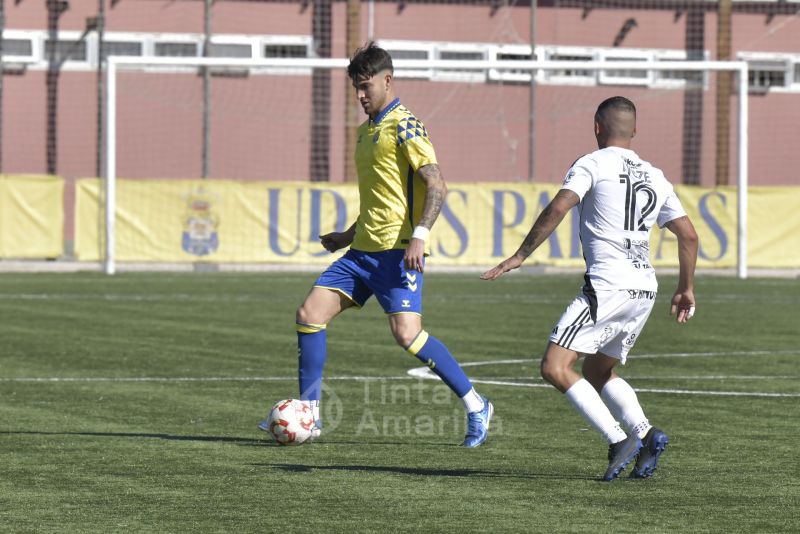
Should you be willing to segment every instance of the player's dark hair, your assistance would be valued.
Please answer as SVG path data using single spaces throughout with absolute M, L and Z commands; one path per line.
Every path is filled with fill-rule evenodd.
M 607 114 L 609 110 L 629 112 L 636 114 L 636 109 L 634 103 L 630 100 L 621 96 L 615 96 L 602 101 L 597 109 L 596 116 L 601 118 Z
M 393 73 L 393 66 L 391 57 L 387 51 L 379 47 L 373 42 L 369 42 L 363 47 L 358 49 L 353 56 L 347 69 L 348 75 L 352 81 L 362 80 L 370 78 L 384 70 L 388 70 Z
M 617 137 L 629 137 L 632 132 L 628 132 L 625 123 L 618 120 L 618 113 L 632 113 L 635 126 L 636 110 L 634 103 L 630 100 L 621 96 L 614 96 L 603 101 L 599 105 L 595 114 L 595 121 L 603 126 L 610 135 Z

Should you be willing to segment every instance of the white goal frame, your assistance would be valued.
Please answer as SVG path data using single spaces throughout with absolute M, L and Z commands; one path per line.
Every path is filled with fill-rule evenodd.
M 737 136 L 738 152 L 737 201 L 737 276 L 741 279 L 747 278 L 748 136 L 748 64 L 744 61 L 561 61 L 535 60 L 397 60 L 392 63 L 397 70 L 413 69 L 464 70 L 528 71 L 579 70 L 601 71 L 640 70 L 664 71 L 731 72 L 736 74 L 734 82 L 737 87 L 739 122 Z M 164 57 L 148 58 L 112 56 L 107 59 L 105 98 L 105 204 L 105 257 L 103 263 L 104 272 L 110 275 L 116 272 L 115 256 L 116 168 L 117 140 L 116 131 L 117 74 L 121 70 L 156 68 L 191 68 L 210 67 L 238 69 L 346 69 L 350 59 L 344 58 L 279 58 L 267 59 L 195 58 L 172 58 Z

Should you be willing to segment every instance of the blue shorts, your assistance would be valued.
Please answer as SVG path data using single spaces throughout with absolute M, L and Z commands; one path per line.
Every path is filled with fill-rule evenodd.
M 346 254 L 333 263 L 319 277 L 313 286 L 336 291 L 344 295 L 361 308 L 373 293 L 386 313 L 390 314 L 411 312 L 422 315 L 422 303 L 423 274 L 414 270 L 405 270 L 403 259 L 406 250 L 398 249 L 376 252 L 367 252 L 350 249 Z

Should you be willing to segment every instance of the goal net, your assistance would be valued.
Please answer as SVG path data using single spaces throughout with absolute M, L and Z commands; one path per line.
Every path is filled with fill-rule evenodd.
M 283 58 L 252 60 L 201 58 L 108 58 L 104 178 L 80 180 L 77 187 L 76 254 L 80 261 L 100 261 L 111 274 L 119 263 L 209 265 L 240 269 L 266 264 L 316 265 L 332 260 L 318 245 L 318 234 L 349 227 L 358 213 L 358 196 L 352 162 L 356 128 L 364 119 L 345 73 L 346 59 Z M 496 48 L 489 60 L 473 60 L 464 50 L 442 55 L 450 59 L 415 60 L 413 52 L 388 41 L 380 43 L 395 56 L 395 85 L 400 100 L 425 124 L 451 192 L 433 235 L 431 261 L 441 265 L 487 265 L 512 253 L 547 200 L 555 194 L 567 168 L 577 157 L 596 149 L 591 120 L 599 101 L 620 94 L 636 102 L 639 122 L 633 149 L 664 172 L 682 195 L 693 196 L 691 186 L 739 185 L 738 205 L 705 206 L 734 222 L 733 235 L 723 243 L 712 223 L 703 266 L 739 267 L 740 276 L 745 275 L 744 239 L 747 168 L 747 64 L 643 57 L 586 60 L 580 57 L 535 58 L 523 44 Z M 564 226 L 535 260 L 544 264 L 575 266 L 583 264 L 574 227 Z M 655 263 L 675 264 L 674 243 L 659 237 L 653 248 Z M 719 85 L 729 86 L 729 106 L 720 107 L 717 98 Z

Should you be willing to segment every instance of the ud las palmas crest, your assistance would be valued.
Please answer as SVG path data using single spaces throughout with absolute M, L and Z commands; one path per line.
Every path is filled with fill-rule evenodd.
M 218 233 L 217 229 L 219 225 L 219 216 L 212 211 L 212 198 L 216 197 L 201 187 L 185 196 L 186 202 L 186 209 L 183 218 L 182 248 L 185 252 L 198 256 L 204 256 L 216 251 L 219 245 Z

